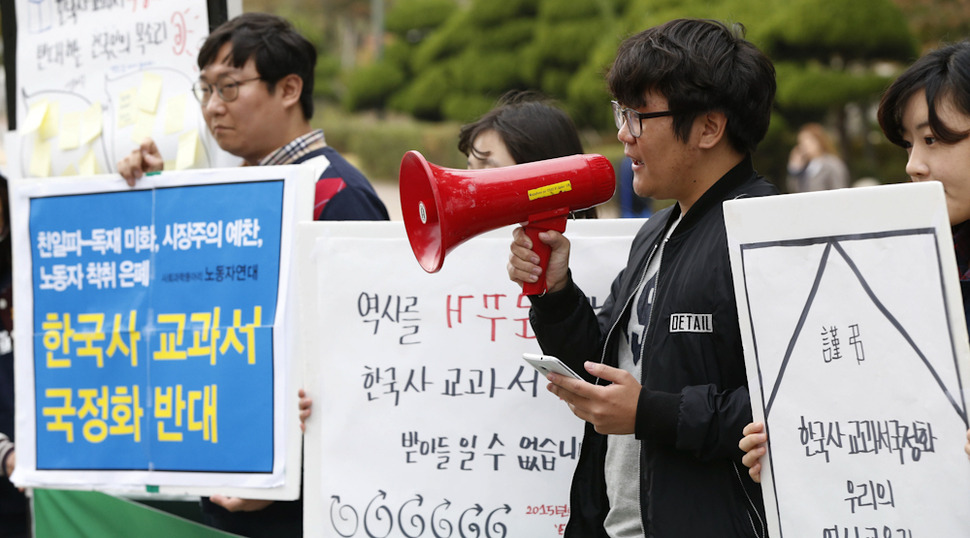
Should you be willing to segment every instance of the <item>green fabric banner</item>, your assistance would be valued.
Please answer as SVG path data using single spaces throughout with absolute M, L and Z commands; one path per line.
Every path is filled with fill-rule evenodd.
M 223 538 L 235 536 L 133 501 L 111 496 L 100 492 L 42 489 L 34 489 L 33 494 L 33 509 L 36 538 L 88 537 L 97 538 L 129 537 L 134 536 L 145 538 L 155 537 L 204 538 Z

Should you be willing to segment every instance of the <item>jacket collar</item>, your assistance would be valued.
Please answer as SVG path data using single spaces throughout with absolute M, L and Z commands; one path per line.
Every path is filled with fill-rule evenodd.
M 678 226 L 678 231 L 688 229 L 704 215 L 714 208 L 719 208 L 722 202 L 734 191 L 752 178 L 755 174 L 750 154 L 746 154 L 743 159 L 723 176 L 704 193 L 691 207 Z M 664 226 L 665 231 L 680 215 L 680 207 L 675 202 Z

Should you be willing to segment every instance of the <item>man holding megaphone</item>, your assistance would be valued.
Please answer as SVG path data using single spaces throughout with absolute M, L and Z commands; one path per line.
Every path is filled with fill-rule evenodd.
M 627 267 L 614 279 L 609 296 L 597 314 L 568 271 L 570 243 L 560 232 L 550 231 L 537 235 L 552 250 L 544 272 L 532 241 L 519 227 L 514 234 L 508 270 L 511 280 L 523 285 L 544 281 L 546 294 L 532 296 L 530 318 L 543 352 L 560 358 L 586 378 L 586 382 L 550 373 L 549 390 L 565 401 L 577 416 L 588 423 L 573 483 L 566 537 L 704 537 L 765 536 L 761 488 L 748 478 L 737 444 L 751 412 L 721 203 L 734 198 L 775 194 L 777 190 L 754 171 L 750 155 L 766 133 L 776 86 L 772 62 L 743 36 L 743 29 L 707 20 L 675 20 L 639 33 L 623 42 L 607 77 L 619 139 L 633 162 L 633 188 L 638 195 L 677 201 L 650 219 L 635 237 Z

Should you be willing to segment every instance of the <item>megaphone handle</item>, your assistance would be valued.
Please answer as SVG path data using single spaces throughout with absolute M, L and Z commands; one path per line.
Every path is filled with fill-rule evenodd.
M 539 233 L 549 230 L 554 230 L 561 233 L 565 231 L 567 216 L 560 216 L 528 223 L 523 226 L 525 232 L 532 242 L 533 247 L 532 249 L 539 257 L 539 265 L 542 269 L 542 273 L 537 281 L 533 283 L 529 282 L 523 283 L 523 293 L 526 295 L 542 295 L 547 291 L 546 278 L 546 273 L 550 259 L 551 247 L 543 242 L 539 239 Z

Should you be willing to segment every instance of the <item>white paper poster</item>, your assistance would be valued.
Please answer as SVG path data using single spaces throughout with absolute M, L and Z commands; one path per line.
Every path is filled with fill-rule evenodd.
M 523 352 L 540 352 L 528 321 L 529 302 L 505 273 L 512 228 L 503 228 L 472 239 L 449 254 L 440 273 L 426 274 L 413 257 L 402 223 L 315 223 L 302 227 L 301 244 L 314 252 L 302 298 L 311 300 L 303 314 L 316 320 L 315 329 L 303 339 L 307 349 L 307 386 L 315 402 L 305 441 L 305 536 L 401 536 L 555 537 L 561 535 L 568 517 L 568 491 L 582 441 L 583 422 L 546 389 L 547 381 L 521 358 Z M 575 279 L 595 304 L 603 304 L 613 278 L 625 264 L 631 239 L 643 220 L 570 220 L 565 234 L 572 240 L 571 265 Z
M 16 109 L 17 131 L 6 137 L 10 177 L 44 177 L 68 175 L 91 175 L 114 172 L 117 161 L 136 148 L 147 136 L 155 139 L 168 170 L 236 165 L 240 160 L 220 150 L 208 132 L 190 86 L 198 79 L 197 53 L 208 32 L 207 3 L 189 0 L 119 0 L 99 2 L 66 2 L 51 0 L 16 0 L 17 40 Z
M 968 423 L 965 388 L 970 353 L 951 236 L 941 184 L 928 182 L 730 201 L 724 204 L 754 418 L 766 421 L 769 453 L 761 474 L 771 537 L 821 536 L 825 538 L 963 536 L 970 532 L 970 465 L 963 450 Z

